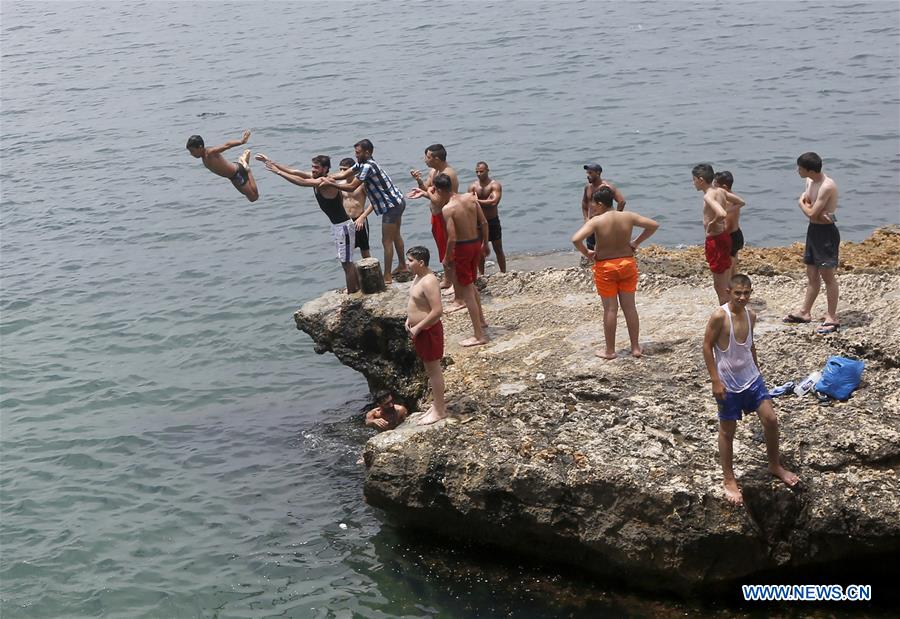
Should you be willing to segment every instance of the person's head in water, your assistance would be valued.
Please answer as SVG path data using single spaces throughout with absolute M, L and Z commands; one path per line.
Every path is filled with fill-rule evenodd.
M 352 167 L 357 163 L 354 159 L 348 157 L 344 158 L 340 161 L 339 168 L 342 171 L 346 170 Z
M 445 147 L 441 144 L 432 144 L 425 149 L 424 160 L 427 166 L 434 168 L 440 162 L 445 163 L 447 158 L 447 152 Z
M 330 170 L 331 161 L 329 156 L 323 155 L 318 155 L 312 158 L 312 167 L 311 169 L 313 178 L 319 178 L 328 174 Z
M 191 135 L 187 141 L 186 147 L 193 157 L 199 158 L 203 156 L 205 149 L 204 139 L 198 135 Z
M 406 258 L 407 266 L 414 274 L 418 275 L 425 272 L 428 268 L 430 257 L 430 252 L 425 246 L 415 246 L 408 249 L 406 253 Z
M 800 176 L 805 178 L 807 176 L 811 173 L 821 173 L 823 163 L 821 157 L 816 152 L 808 152 L 799 156 L 797 160 L 798 172 Z
M 692 171 L 692 175 L 695 188 L 699 190 L 705 190 L 713 183 L 715 176 L 712 166 L 705 163 L 695 165 Z
M 363 139 L 354 144 L 354 149 L 357 160 L 360 163 L 364 163 L 373 156 L 374 146 L 370 140 L 366 139 Z
M 715 185 L 725 189 L 731 191 L 734 181 L 732 173 L 729 171 L 720 171 L 715 174 Z
M 393 396 L 391 392 L 387 390 L 383 390 L 378 392 L 375 397 L 375 401 L 377 406 L 386 412 L 393 412 L 394 406 Z
M 607 187 L 602 187 L 592 193 L 592 200 L 596 205 L 608 208 L 612 208 L 613 198 L 613 191 Z

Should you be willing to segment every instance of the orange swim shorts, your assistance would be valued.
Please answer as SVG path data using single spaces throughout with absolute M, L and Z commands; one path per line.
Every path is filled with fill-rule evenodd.
M 622 257 L 596 261 L 593 267 L 594 280 L 599 297 L 614 297 L 620 292 L 631 293 L 637 291 L 638 271 L 636 260 L 632 257 Z

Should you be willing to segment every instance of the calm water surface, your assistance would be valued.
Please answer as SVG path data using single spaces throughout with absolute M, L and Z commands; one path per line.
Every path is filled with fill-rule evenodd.
M 691 185 L 690 168 L 702 160 L 735 172 L 735 189 L 748 200 L 743 225 L 749 244 L 785 244 L 801 239 L 806 225 L 795 203 L 802 186 L 792 164 L 802 151 L 817 150 L 841 188 L 840 227 L 844 239 L 861 240 L 879 225 L 897 222 L 900 199 L 897 2 L 691 4 L 678 2 L 580 3 L 396 3 L 2 2 L 2 13 L 2 326 L 2 504 L 0 612 L 4 617 L 390 617 L 654 615 L 677 607 L 617 594 L 559 572 L 469 560 L 467 554 L 403 537 L 361 501 L 362 470 L 355 462 L 368 435 L 358 416 L 367 404 L 365 380 L 327 356 L 316 356 L 307 337 L 294 330 L 290 314 L 299 304 L 341 284 L 325 225 L 311 195 L 255 167 L 262 197 L 252 205 L 185 153 L 186 136 L 200 132 L 211 145 L 253 130 L 250 146 L 280 161 L 306 167 L 312 155 L 348 156 L 358 138 L 372 138 L 378 159 L 404 188 L 426 145 L 443 141 L 466 183 L 477 160 L 486 159 L 506 188 L 502 209 L 505 247 L 513 253 L 562 250 L 579 222 L 584 162 L 599 161 L 633 208 L 662 222 L 656 241 L 671 245 L 701 241 L 699 197 Z M 407 243 L 431 243 L 425 206 L 416 202 L 403 222 Z

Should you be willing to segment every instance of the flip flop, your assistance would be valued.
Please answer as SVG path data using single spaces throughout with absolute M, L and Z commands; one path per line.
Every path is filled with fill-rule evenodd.
M 795 384 L 792 380 L 780 386 L 776 387 L 769 391 L 769 395 L 772 397 L 778 397 L 786 394 L 793 391 Z
M 804 319 L 801 317 L 789 313 L 786 317 L 783 318 L 783 323 L 794 324 L 806 324 L 811 322 L 811 319 Z
M 839 323 L 827 322 L 823 322 L 821 326 L 816 329 L 816 333 L 821 335 L 835 333 L 839 331 L 840 325 Z

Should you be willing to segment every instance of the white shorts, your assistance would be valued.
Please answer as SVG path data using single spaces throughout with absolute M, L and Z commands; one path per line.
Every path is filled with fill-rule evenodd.
M 340 262 L 345 263 L 352 262 L 354 249 L 356 228 L 353 219 L 340 223 L 331 225 L 331 234 L 334 241 L 337 255 Z

